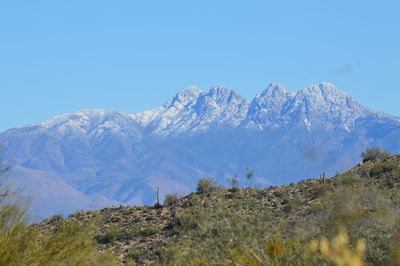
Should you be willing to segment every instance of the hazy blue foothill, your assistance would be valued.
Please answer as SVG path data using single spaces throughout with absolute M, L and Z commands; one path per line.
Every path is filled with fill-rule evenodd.
M 204 177 L 215 177 L 218 183 L 225 184 L 231 176 L 238 175 L 240 185 L 246 185 L 246 166 L 254 172 L 253 185 L 262 187 L 293 182 L 318 176 L 324 171 L 329 175 L 346 170 L 360 161 L 360 154 L 366 147 L 379 146 L 392 152 L 400 153 L 400 118 L 364 107 L 353 98 L 329 83 L 317 85 L 312 85 L 296 92 L 287 91 L 282 85 L 272 84 L 250 101 L 242 97 L 236 92 L 218 85 L 207 92 L 193 86 L 182 89 L 159 108 L 134 114 L 103 110 L 84 110 L 58 116 L 41 123 L 8 130 L 0 134 L 0 141 L 4 147 L 5 160 L 13 166 L 14 183 L 28 195 L 32 196 L 32 216 L 39 219 L 55 214 L 68 214 L 80 209 L 91 209 L 120 204 L 153 204 L 156 199 L 156 191 L 159 186 L 162 199 L 168 193 L 184 194 L 195 190 L 198 179 Z

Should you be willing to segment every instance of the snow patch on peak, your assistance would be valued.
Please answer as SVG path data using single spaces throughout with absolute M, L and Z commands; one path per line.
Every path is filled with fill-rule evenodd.
M 320 95 L 324 96 L 324 97 L 329 95 L 337 98 L 340 97 L 350 97 L 343 91 L 334 86 L 332 83 L 324 82 L 317 85 L 311 85 L 304 88 L 297 93 L 297 94 L 302 95 L 312 96 L 316 96 L 318 97 Z
M 160 116 L 163 111 L 166 110 L 162 107 L 160 107 L 154 109 L 140 112 L 138 113 L 128 115 L 139 124 L 144 127 L 148 125 L 148 124 L 159 116 Z
M 371 110 L 361 105 L 353 98 L 330 83 L 324 82 L 318 85 L 311 85 L 302 89 L 297 92 L 288 92 L 281 84 L 271 84 L 262 92 L 257 95 L 252 102 L 248 114 L 247 126 L 260 126 L 278 127 L 284 125 L 303 125 L 309 131 L 315 128 L 322 128 L 326 130 L 334 128 L 341 128 L 347 131 L 352 131 L 356 125 L 356 121 L 360 118 L 372 117 L 374 116 L 385 117 L 384 115 L 376 111 Z M 395 119 L 388 115 L 386 117 Z
M 330 83 L 320 83 L 322 84 L 308 86 L 297 92 L 290 106 L 294 107 L 307 105 L 307 109 L 312 109 L 316 111 L 319 109 L 330 109 L 332 112 L 332 108 L 336 111 L 343 111 L 354 108 L 359 109 L 363 109 L 363 107 L 359 104 L 351 97 L 344 92 L 340 90 Z
M 338 90 L 334 84 L 327 82 L 322 82 L 318 85 L 322 90 L 322 88 L 334 90 Z
M 105 119 L 115 114 L 121 114 L 123 113 L 113 110 L 91 109 L 87 109 L 85 110 L 81 110 L 74 112 L 58 115 L 44 122 L 39 123 L 33 125 L 43 127 L 47 129 L 61 124 L 68 124 L 78 126 L 85 126 L 94 121 L 100 121 Z
M 237 91 L 233 90 L 231 90 L 221 85 L 217 85 L 213 87 L 206 93 L 199 98 L 199 102 L 202 101 L 203 103 L 206 98 L 207 100 L 205 101 L 211 101 L 216 103 L 217 104 L 224 105 L 229 104 L 232 102 L 240 102 L 245 100 Z
M 195 97 L 199 95 L 204 91 L 202 90 L 196 86 L 192 85 L 190 85 L 186 87 L 181 89 L 177 94 L 188 97 L 193 96 Z
M 276 83 L 272 83 L 268 85 L 268 87 L 261 92 L 256 95 L 255 99 L 265 98 L 266 99 L 271 99 L 278 97 L 282 97 L 293 96 L 295 93 L 287 91 L 285 87 L 281 84 Z
M 245 117 L 247 113 L 248 109 L 249 101 L 245 99 L 234 90 L 230 90 L 220 85 L 214 87 L 207 93 L 199 97 L 198 101 L 194 108 L 199 119 L 204 120 L 200 123 L 207 122 L 204 124 L 209 124 L 213 123 L 218 124 L 222 124 L 227 122 L 234 125 L 238 125 Z
M 292 121 L 289 123 L 302 123 L 302 121 L 309 121 L 305 123 L 308 129 L 315 126 L 326 129 L 338 128 L 342 128 L 348 131 L 354 128 L 356 120 L 359 118 L 368 116 L 370 113 L 366 108 L 362 106 L 354 99 L 330 83 L 320 83 L 322 84 L 309 86 L 297 92 L 294 98 L 286 104 L 285 119 L 287 121 Z
M 222 85 L 220 84 L 216 84 L 218 85 L 213 86 L 209 92 L 211 93 L 209 94 L 216 95 L 214 94 L 218 95 L 223 94 L 232 91 Z
M 102 135 L 102 132 L 106 132 L 106 131 L 121 135 L 130 135 L 139 136 L 141 135 L 138 123 L 128 114 L 113 110 L 87 109 L 56 116 L 44 122 L 27 126 L 27 127 L 61 139 L 68 136 L 85 136 L 96 137 Z
M 204 93 L 202 90 L 195 86 L 189 86 L 182 89 L 166 102 L 163 106 L 166 109 L 170 109 L 170 108 L 178 110 L 194 104 L 199 96 Z
M 286 90 L 284 86 L 280 84 L 272 83 L 264 90 L 260 93 L 256 95 L 250 106 L 249 112 L 249 116 L 250 124 L 264 124 L 269 125 L 273 123 L 282 116 L 284 111 L 285 105 L 288 101 L 294 97 L 294 93 Z
M 190 134 L 194 134 L 208 130 L 212 126 L 225 124 L 236 125 L 240 124 L 246 117 L 248 109 L 249 101 L 243 98 L 236 92 L 219 85 L 212 88 L 206 92 L 192 86 L 184 89 L 179 92 L 173 97 L 160 109 L 156 109 L 151 111 L 143 112 L 133 116 L 136 121 L 145 127 L 145 132 L 151 132 L 150 135 L 171 136 Z
M 321 91 L 324 95 L 335 95 L 345 97 L 350 97 L 348 94 L 343 91 L 339 89 L 332 84 L 330 83 L 325 82 L 320 84 L 319 83 L 319 87 Z

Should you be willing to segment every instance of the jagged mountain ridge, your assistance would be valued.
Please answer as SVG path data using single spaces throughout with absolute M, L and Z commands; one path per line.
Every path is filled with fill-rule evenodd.
M 235 127 L 240 126 L 251 127 L 256 125 L 263 127 L 269 126 L 274 127 L 284 124 L 302 123 L 308 127 L 316 126 L 328 128 L 341 127 L 349 131 L 354 130 L 356 119 L 365 118 L 371 116 L 390 119 L 400 121 L 398 118 L 362 106 L 353 98 L 329 83 L 322 83 L 318 85 L 312 85 L 297 92 L 289 92 L 281 84 L 271 84 L 250 102 L 242 97 L 236 92 L 217 85 L 209 91 L 205 92 L 196 87 L 192 86 L 183 89 L 172 98 L 161 108 L 132 115 L 134 119 L 144 126 L 150 125 L 150 130 L 153 134 L 162 135 L 179 134 L 186 132 L 197 133 L 208 129 L 207 125 L 220 125 L 227 124 Z
M 104 131 L 111 130 L 137 138 L 141 138 L 145 134 L 150 135 L 165 136 L 187 134 L 196 134 L 208 129 L 210 125 L 216 126 L 223 125 L 251 127 L 257 125 L 275 127 L 284 124 L 302 123 L 308 127 L 314 125 L 328 128 L 341 127 L 349 131 L 354 129 L 355 120 L 372 116 L 384 119 L 391 119 L 400 123 L 400 119 L 362 106 L 353 98 L 329 83 L 322 83 L 318 85 L 312 85 L 297 92 L 289 92 L 281 84 L 271 84 L 250 102 L 242 97 L 236 92 L 219 85 L 206 92 L 194 86 L 184 88 L 166 102 L 161 108 L 132 114 L 127 114 L 122 112 L 93 109 L 79 111 L 72 113 L 57 116 L 45 122 L 28 126 L 32 127 L 36 126 L 47 130 L 52 133 L 56 132 L 67 135 L 69 130 L 83 131 L 88 131 L 89 135 L 100 134 Z M 52 131 L 53 126 L 57 131 Z
M 220 86 L 213 87 L 210 91 L 205 92 L 194 86 L 190 86 L 183 89 L 164 104 L 161 108 L 136 114 L 132 116 L 134 120 L 138 121 L 145 129 L 151 135 L 165 136 L 187 134 L 194 134 L 205 131 L 212 125 L 221 125 L 225 124 L 233 126 L 239 125 L 246 117 L 249 101 L 243 98 L 237 93 Z
M 49 177 L 48 185 L 55 179 L 60 180 L 66 191 L 76 191 L 88 197 L 82 200 L 82 206 L 100 207 L 111 204 L 149 204 L 155 201 L 155 190 L 160 187 L 162 196 L 171 192 L 186 193 L 194 188 L 199 177 L 214 176 L 223 183 L 233 175 L 243 176 L 245 167 L 249 165 L 256 174 L 255 183 L 260 185 L 288 183 L 326 171 L 330 173 L 348 168 L 358 160 L 359 154 L 365 147 L 378 144 L 398 153 L 400 146 L 396 140 L 400 133 L 400 120 L 395 117 L 363 107 L 354 99 L 327 82 L 304 88 L 296 93 L 287 91 L 281 84 L 271 84 L 251 101 L 243 98 L 236 92 L 220 86 L 204 91 L 194 86 L 190 86 L 180 91 L 159 108 L 134 114 L 128 114 L 116 111 L 86 110 L 58 116 L 45 122 L 8 130 L 0 135 L 0 141 L 4 146 L 7 159 L 16 169 L 16 175 L 21 176 L 22 171 L 30 182 L 21 179 L 17 182 L 29 192 L 31 186 L 24 186 L 25 183 L 36 182 L 34 176 Z M 53 198 L 52 212 L 39 212 L 42 218 L 57 211 L 64 214 L 81 207 L 75 203 L 69 207 Z M 38 197 L 46 197 L 46 184 Z M 43 207 L 34 205 L 38 210 Z

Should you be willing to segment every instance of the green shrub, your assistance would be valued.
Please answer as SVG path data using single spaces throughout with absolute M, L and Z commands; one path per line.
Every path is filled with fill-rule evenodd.
M 173 205 L 179 201 L 179 197 L 178 197 L 177 193 L 172 193 L 174 194 L 168 194 L 165 196 L 164 205 L 168 206 Z
M 216 182 L 214 178 L 203 178 L 199 180 L 197 185 L 197 189 L 196 189 L 198 193 L 206 193 L 211 191 L 215 188 Z
M 113 257 L 105 253 L 101 256 L 98 252 L 98 248 L 97 244 L 94 240 L 94 230 L 92 225 L 88 224 L 85 225 L 77 221 L 70 221 L 65 223 L 53 232 L 47 233 L 43 233 L 32 226 L 28 226 L 19 220 L 22 216 L 19 207 L 9 205 L 7 206 L 2 205 L 0 212 L 1 221 L 0 238 L 0 265 L 114 265 L 116 261 Z
M 332 187 L 330 184 L 318 183 L 314 185 L 311 190 L 311 195 L 314 200 L 314 198 L 323 197 L 327 195 L 331 192 L 332 192 Z
M 273 193 L 275 197 L 280 198 L 284 196 L 284 192 L 282 188 L 277 188 Z
M 285 205 L 283 208 L 284 213 L 285 212 L 289 212 L 293 210 L 295 210 L 302 206 L 302 202 L 303 203 L 300 198 L 294 198 L 296 199 L 289 200 Z
M 116 265 L 116 259 L 107 253 L 98 254 L 98 245 L 94 239 L 95 231 L 92 223 L 83 224 L 75 219 L 67 222 L 63 221 L 61 217 L 54 216 L 49 224 L 56 224 L 56 229 L 41 231 L 37 225 L 27 225 L 25 215 L 27 209 L 24 200 L 18 200 L 18 195 L 9 191 L 2 176 L 0 174 L 0 261 L 0 265 L 103 265 Z M 1 160 L 0 162 L 0 172 L 5 173 L 6 169 L 1 167 Z
M 97 243 L 98 242 L 102 244 L 112 244 L 118 241 L 122 241 L 132 239 L 138 237 L 140 234 L 140 229 L 136 226 L 129 229 L 131 230 L 124 230 L 124 229 L 117 225 L 111 225 L 104 234 L 96 236 Z
M 384 160 L 390 157 L 390 152 L 386 150 L 382 150 L 378 147 L 375 147 L 371 148 L 367 148 L 363 153 L 362 151 L 361 156 L 363 160 L 363 162 L 373 161 Z
M 197 204 L 197 200 L 192 198 L 189 199 L 185 201 L 184 200 L 183 207 L 185 207 L 186 208 L 195 206 Z
M 397 164 L 395 162 L 391 161 L 385 161 L 383 162 L 378 162 L 374 163 L 374 164 L 370 171 L 370 175 L 372 176 L 376 176 L 381 174 L 392 170 L 396 168 L 397 166 Z
M 194 230 L 198 229 L 205 220 L 205 215 L 202 210 L 191 208 L 186 211 L 180 214 L 174 218 L 173 223 L 172 221 L 173 232 L 181 232 L 181 230 L 185 231 Z
M 159 230 L 156 226 L 149 224 L 145 225 L 140 231 L 140 235 L 144 237 L 146 237 L 156 234 Z
M 132 259 L 135 262 L 139 264 L 144 264 L 146 256 L 145 255 L 145 250 L 144 252 L 143 248 L 138 247 L 134 247 L 129 250 L 127 255 L 128 259 Z

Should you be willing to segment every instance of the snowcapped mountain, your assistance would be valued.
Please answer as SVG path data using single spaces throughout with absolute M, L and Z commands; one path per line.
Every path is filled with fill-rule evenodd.
M 295 94 L 294 92 L 288 92 L 282 85 L 278 84 L 270 84 L 267 89 L 256 95 L 256 96 L 251 103 L 249 110 L 248 120 L 250 125 L 271 126 L 280 122 L 276 121 L 283 116 L 285 111 L 285 107 L 290 100 L 294 98 Z
M 233 126 L 239 125 L 246 117 L 249 105 L 249 101 L 243 98 L 236 92 L 225 88 L 221 86 L 216 86 L 206 93 L 193 85 L 183 89 L 170 99 L 160 108 L 151 111 L 147 111 L 132 115 L 132 118 L 143 126 L 146 132 L 154 135 L 163 136 L 191 135 L 207 131 L 212 126 L 217 126 L 225 124 Z
M 297 92 L 287 91 L 281 84 L 271 84 L 251 101 L 243 98 L 236 92 L 219 85 L 208 91 L 204 91 L 194 86 L 185 87 L 159 108 L 134 114 L 128 114 L 116 111 L 94 110 L 85 110 L 57 116 L 45 122 L 8 130 L 0 134 L 0 142 L 4 147 L 6 160 L 14 166 L 15 183 L 33 198 L 33 208 L 37 219 L 58 213 L 67 214 L 75 210 L 121 204 L 152 204 L 155 199 L 155 192 L 158 186 L 162 195 L 173 192 L 184 194 L 194 189 L 198 179 L 202 177 L 213 176 L 223 185 L 230 176 L 237 175 L 244 186 L 245 166 L 250 166 L 255 173 L 255 183 L 261 186 L 291 182 L 318 175 L 323 171 L 330 173 L 345 170 L 359 160 L 359 153 L 368 146 L 379 145 L 394 152 L 400 152 L 400 119 L 362 106 L 354 99 L 331 84 L 323 83 L 319 85 L 312 85 Z
M 309 130 L 319 128 L 329 130 L 336 128 L 342 128 L 349 132 L 353 131 L 356 124 L 357 119 L 366 118 L 370 116 L 390 119 L 399 121 L 398 119 L 370 109 L 366 108 L 359 104 L 356 100 L 337 88 L 333 84 L 327 83 L 322 83 L 319 85 L 312 85 L 301 90 L 296 93 L 288 92 L 282 85 L 272 84 L 265 90 L 256 96 L 251 105 L 249 112 L 250 125 L 275 126 L 302 124 Z

